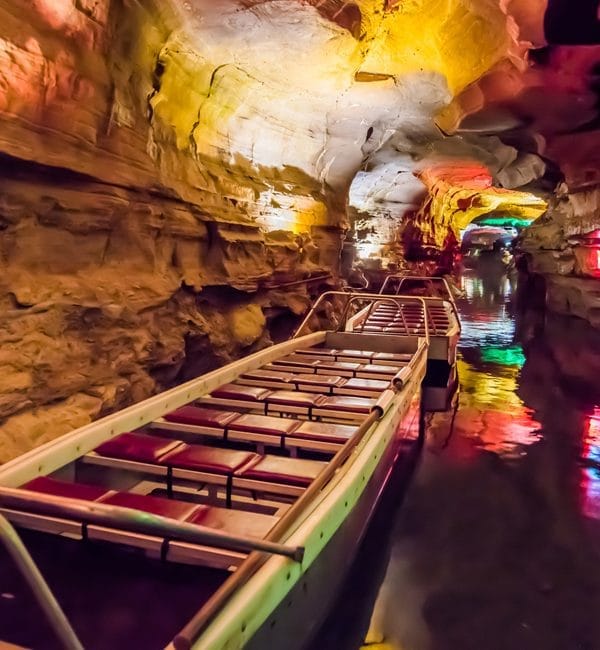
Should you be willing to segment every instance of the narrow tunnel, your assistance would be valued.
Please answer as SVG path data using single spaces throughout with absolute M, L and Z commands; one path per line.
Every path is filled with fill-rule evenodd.
M 600 648 L 598 552 L 600 548 L 600 385 L 597 380 L 600 345 L 600 6 L 597 0 L 147 0 L 0 0 L 0 512 L 16 525 L 28 549 L 82 641 L 61 646 L 98 648 L 285 647 L 390 650 Z M 180 507 L 179 525 L 219 530 L 228 545 L 218 553 L 187 530 L 156 544 L 148 528 L 114 536 L 96 519 L 63 528 L 57 512 L 13 513 L 11 491 L 45 478 L 108 489 L 92 499 L 93 518 L 142 496 Z M 283 525 L 314 490 L 320 510 L 376 437 L 360 424 L 379 412 L 385 424 L 390 400 L 400 400 L 397 427 L 408 433 L 393 454 L 395 492 L 368 485 L 352 495 L 376 495 L 372 509 L 346 495 L 319 523 L 322 543 L 308 534 L 292 549 L 311 517 Z M 59 647 L 38 608 L 0 550 L 0 642 L 38 648 Z M 97 460 L 118 433 L 165 445 L 151 458 Z M 295 358 L 294 340 L 321 333 L 338 342 L 329 368 L 320 356 L 311 367 Z M 205 466 L 201 478 L 164 460 L 184 450 L 240 455 Z M 169 423 L 170 410 L 202 408 L 202 399 L 214 410 L 198 444 L 194 422 Z M 420 359 L 443 323 L 460 331 L 445 357 Z M 307 401 L 289 411 L 268 401 L 284 380 Z M 338 572 L 320 612 L 314 604 L 330 579 L 311 568 L 315 557 Z M 307 468 L 301 477 L 273 469 L 267 492 L 260 463 Z M 443 282 L 439 295 L 401 283 L 409 276 Z M 427 390 L 455 392 L 440 411 L 427 407 Z M 235 429 L 238 418 L 271 418 L 271 429 Z M 240 376 L 259 406 L 233 399 Z M 360 333 L 370 356 L 344 357 Z M 175 603 L 163 612 L 150 593 L 156 590 Z M 247 525 L 234 541 L 232 510 Z M 359 560 L 341 567 L 351 539 Z M 135 607 L 109 595 L 132 590 Z M 359 518 L 335 519 L 351 503 Z M 94 545 L 116 541 L 124 555 Z M 222 447 L 209 437 L 222 425 Z M 381 332 L 404 340 L 382 344 Z M 408 368 L 389 375 L 392 361 Z M 288 572 L 271 567 L 294 560 Z M 373 448 L 369 462 L 385 455 Z

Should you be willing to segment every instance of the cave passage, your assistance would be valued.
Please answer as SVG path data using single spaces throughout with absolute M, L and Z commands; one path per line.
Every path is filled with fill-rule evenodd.
M 600 334 L 576 318 L 544 317 L 536 310 L 522 311 L 530 298 L 518 289 L 515 275 L 482 268 L 466 271 L 461 280 L 464 296 L 459 302 L 463 328 L 459 364 L 461 390 L 456 411 L 430 415 L 423 452 L 408 490 L 400 488 L 366 540 L 362 558 L 313 650 L 319 647 L 358 648 L 377 650 L 575 648 L 600 648 L 600 564 L 600 401 L 594 368 L 600 353 Z
M 319 625 L 344 575 L 379 498 L 383 498 L 350 580 L 317 642 L 317 648 L 389 650 L 600 650 L 600 0 L 0 0 L 0 488 L 37 485 L 75 491 L 89 478 L 98 502 L 152 503 L 190 526 L 213 516 L 216 528 L 253 526 L 225 549 L 187 550 L 171 528 L 154 549 L 150 571 L 140 555 L 99 554 L 69 539 L 52 541 L 30 535 L 31 551 L 91 650 L 162 647 L 203 607 L 202 625 L 183 636 L 198 649 L 299 647 Z M 460 278 L 462 330 L 457 383 L 454 362 L 459 326 L 451 289 L 439 303 L 392 297 L 393 309 L 381 308 L 381 296 L 348 297 L 347 288 L 376 292 L 396 274 Z M 46 650 L 47 629 L 28 623 L 35 611 L 0 556 L 0 639 Z M 308 560 L 291 568 L 255 565 L 256 537 L 284 544 L 302 532 L 302 542 L 281 555 Z M 156 450 L 140 461 L 118 446 L 117 458 L 97 452 L 111 436 Z M 453 409 L 422 418 L 429 397 L 461 384 Z M 147 539 L 119 532 L 108 541 L 149 551 Z M 232 587 L 225 571 L 243 565 L 256 581 Z M 210 571 L 163 567 L 174 547 L 175 561 L 203 561 Z M 85 542 L 104 537 L 83 521 L 77 533 Z M 290 341 L 305 317 L 314 337 Z M 209 613 L 221 584 L 228 595 Z M 365 465 L 360 490 L 357 458 Z

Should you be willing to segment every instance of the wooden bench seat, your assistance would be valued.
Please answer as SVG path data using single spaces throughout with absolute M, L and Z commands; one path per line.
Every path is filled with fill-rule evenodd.
M 170 539 L 158 535 L 138 534 L 115 526 L 107 527 L 81 521 L 61 519 L 34 513 L 35 493 L 50 494 L 67 498 L 75 504 L 79 501 L 94 501 L 103 505 L 120 507 L 163 517 L 174 521 L 200 526 L 247 538 L 263 539 L 277 522 L 279 517 L 246 511 L 227 509 L 149 495 L 109 490 L 92 485 L 64 481 L 48 477 L 39 477 L 22 486 L 22 491 L 31 493 L 32 511 L 22 508 L 18 510 L 3 510 L 4 514 L 17 525 L 56 534 L 70 533 L 84 539 L 114 543 L 139 548 L 151 555 L 163 560 L 208 565 L 226 569 L 241 563 L 247 554 L 213 546 L 208 546 Z M 97 498 L 91 498 L 95 492 L 99 493 Z
M 231 507 L 234 488 L 250 489 L 239 480 L 232 480 L 245 469 L 270 456 L 264 456 L 253 452 L 213 447 L 199 444 L 188 444 L 180 440 L 171 440 L 166 438 L 138 433 L 125 433 L 102 445 L 82 459 L 83 463 L 162 477 L 170 494 L 177 481 L 183 481 L 221 486 L 225 489 L 227 507 Z M 287 433 L 291 433 L 300 427 L 301 422 L 274 417 L 246 415 L 240 417 L 237 425 L 240 431 L 259 433 L 274 437 L 277 442 L 282 435 L 282 428 Z M 156 446 L 174 443 L 175 447 L 161 456 L 149 459 L 142 463 L 137 453 L 128 453 L 135 449 L 132 440 L 139 439 L 139 446 L 148 446 L 146 439 L 156 439 Z M 293 478 L 296 474 L 292 473 L 292 480 L 283 480 L 282 485 L 276 481 L 260 486 L 253 484 L 252 489 L 260 488 L 262 492 L 289 497 L 299 495 L 300 491 L 287 489 L 285 485 L 295 485 Z M 302 460 L 288 466 L 294 468 L 302 467 Z

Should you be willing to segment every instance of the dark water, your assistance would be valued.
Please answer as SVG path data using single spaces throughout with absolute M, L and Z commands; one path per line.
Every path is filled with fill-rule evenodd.
M 459 367 L 461 390 L 456 412 L 431 416 L 424 449 L 400 509 L 401 494 L 372 530 L 354 573 L 314 648 L 356 649 L 363 643 L 374 650 L 600 650 L 600 334 L 576 319 L 547 318 L 528 310 L 529 298 L 517 290 L 516 278 L 482 272 L 463 276 L 464 297 L 460 302 L 463 327 Z

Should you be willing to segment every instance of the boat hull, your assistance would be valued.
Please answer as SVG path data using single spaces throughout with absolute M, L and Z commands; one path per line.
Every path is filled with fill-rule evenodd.
M 305 559 L 301 565 L 281 558 L 272 558 L 248 581 L 193 643 L 194 650 L 216 650 L 239 648 L 303 648 L 315 633 L 337 594 L 357 552 L 371 518 L 390 478 L 403 445 L 417 437 L 422 413 L 422 385 L 426 368 L 426 349 L 422 354 L 411 378 L 390 407 L 388 414 L 374 429 L 357 452 L 355 461 L 342 474 L 338 483 L 331 486 L 329 493 L 304 523 L 286 540 L 286 544 L 296 544 L 305 547 Z
M 401 421 L 397 431 L 355 507 L 312 565 L 248 643 L 243 647 L 253 650 L 304 649 L 318 631 L 338 595 L 357 553 L 377 506 L 390 479 L 399 456 L 408 449 L 407 443 L 416 441 L 419 435 L 420 399 L 418 394 L 405 417 Z

